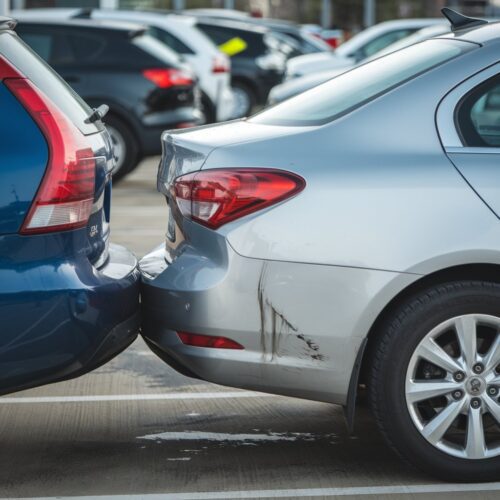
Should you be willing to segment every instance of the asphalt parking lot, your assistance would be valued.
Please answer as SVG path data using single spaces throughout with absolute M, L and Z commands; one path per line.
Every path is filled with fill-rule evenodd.
M 142 341 L 137 341 L 131 348 L 102 368 L 81 378 L 0 398 L 0 444 L 0 497 L 47 497 L 86 496 L 136 498 L 192 499 L 241 498 L 367 498 L 500 498 L 500 483 L 485 485 L 450 485 L 439 483 L 407 466 L 387 448 L 379 436 L 366 408 L 360 410 L 355 436 L 347 436 L 341 409 L 330 405 L 239 391 L 189 379 L 176 373 L 150 353 Z M 156 158 L 148 161 L 114 190 L 112 221 L 112 240 L 127 246 L 140 256 L 162 241 L 165 223 L 162 197 L 156 193 L 154 173 L 158 162 Z

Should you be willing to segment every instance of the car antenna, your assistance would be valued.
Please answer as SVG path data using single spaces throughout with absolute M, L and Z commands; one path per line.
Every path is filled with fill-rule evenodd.
M 444 16 L 448 19 L 451 25 L 452 31 L 456 31 L 486 24 L 489 22 L 485 20 L 468 17 L 452 9 L 445 7 L 441 11 Z

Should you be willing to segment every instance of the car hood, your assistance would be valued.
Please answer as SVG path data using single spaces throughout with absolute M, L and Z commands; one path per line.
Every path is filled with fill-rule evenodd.
M 314 54 L 304 55 L 290 59 L 287 64 L 287 77 L 292 78 L 319 71 L 341 68 L 347 68 L 353 66 L 355 63 L 354 59 L 346 57 L 337 56 L 333 53 L 318 53 Z

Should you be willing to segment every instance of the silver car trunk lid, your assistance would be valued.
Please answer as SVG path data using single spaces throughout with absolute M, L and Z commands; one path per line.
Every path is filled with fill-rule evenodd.
M 167 131 L 162 134 L 162 158 L 159 169 L 157 181 L 157 187 L 159 191 L 169 198 L 169 192 L 174 180 L 180 176 L 197 170 L 201 170 L 208 157 L 215 149 L 225 146 L 262 140 L 285 135 L 297 131 L 297 127 L 291 127 L 257 124 L 242 119 L 220 124 L 203 126 L 191 129 Z
M 265 125 L 250 123 L 244 120 L 239 120 L 217 125 L 209 125 L 186 130 L 165 131 L 162 136 L 162 157 L 158 172 L 157 185 L 158 191 L 165 195 L 168 207 L 168 223 L 166 237 L 166 257 L 169 262 L 175 259 L 181 249 L 184 242 L 189 239 L 189 233 L 187 221 L 183 218 L 172 199 L 172 191 L 176 177 L 201 170 L 210 154 L 220 147 L 268 139 L 291 133 L 298 128 Z

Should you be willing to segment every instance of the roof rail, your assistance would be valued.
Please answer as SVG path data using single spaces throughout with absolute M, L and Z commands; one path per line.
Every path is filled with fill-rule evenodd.
M 92 15 L 92 8 L 82 8 L 70 16 L 73 19 L 90 19 Z
M 489 22 L 485 20 L 468 17 L 452 9 L 445 7 L 441 11 L 444 16 L 448 19 L 451 25 L 452 31 L 456 31 L 470 28 L 486 24 Z
M 7 30 L 12 30 L 16 27 L 17 23 L 18 22 L 14 19 L 8 17 L 2 16 L 0 16 L 0 29 L 2 30 L 9 29 Z

